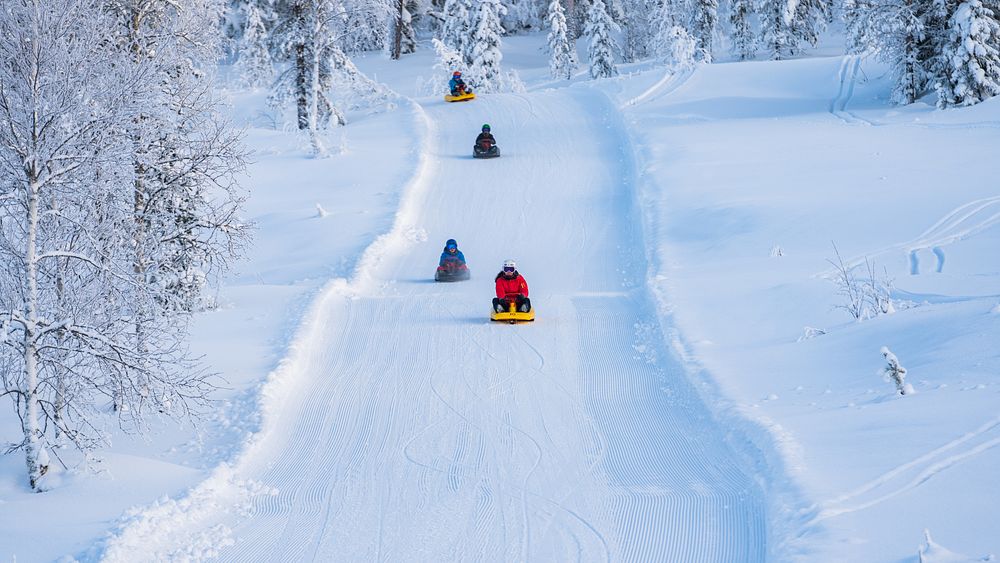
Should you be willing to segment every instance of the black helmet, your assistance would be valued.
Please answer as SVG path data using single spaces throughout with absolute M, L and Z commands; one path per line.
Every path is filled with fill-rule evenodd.
M 482 127 L 482 131 L 485 132 L 490 132 L 490 128 L 491 129 L 489 124 L 484 124 Z

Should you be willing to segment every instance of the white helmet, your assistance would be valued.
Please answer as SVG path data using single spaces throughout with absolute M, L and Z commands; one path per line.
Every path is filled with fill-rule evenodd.
M 504 261 L 503 265 L 503 269 L 506 270 L 516 270 L 516 263 L 513 259 L 508 259 Z

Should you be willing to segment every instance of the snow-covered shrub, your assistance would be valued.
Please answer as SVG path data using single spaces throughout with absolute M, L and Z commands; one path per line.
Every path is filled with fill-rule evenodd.
M 845 264 L 835 244 L 834 246 L 836 261 L 828 259 L 829 263 L 835 267 L 835 275 L 832 281 L 838 286 L 838 293 L 845 301 L 836 307 L 846 310 L 855 320 L 863 320 L 865 316 L 865 303 L 864 290 L 861 283 L 854 274 L 854 269 Z
M 796 342 L 800 342 L 812 339 L 822 335 L 826 334 L 826 331 L 818 328 L 810 327 L 806 326 L 803 330 L 803 335 L 798 338 Z
M 891 295 L 893 288 L 893 280 L 883 268 L 883 275 L 878 275 L 874 260 L 865 259 L 867 277 L 859 278 L 855 273 L 857 266 L 848 265 L 843 260 L 838 250 L 834 244 L 836 260 L 827 260 L 834 268 L 833 282 L 837 285 L 839 294 L 843 297 L 844 302 L 836 307 L 846 310 L 854 318 L 859 321 L 895 312 L 895 306 Z
M 866 258 L 865 262 L 867 267 L 868 277 L 865 281 L 863 289 L 870 312 L 875 316 L 894 313 L 895 309 L 891 295 L 894 286 L 893 279 L 889 277 L 888 273 L 884 267 L 881 276 L 877 273 L 874 261 L 870 261 Z
M 888 364 L 880 371 L 882 376 L 895 384 L 898 392 L 902 395 L 907 395 L 915 393 L 913 387 L 905 382 L 907 370 L 900 364 L 898 359 L 888 348 L 883 346 L 880 351 Z

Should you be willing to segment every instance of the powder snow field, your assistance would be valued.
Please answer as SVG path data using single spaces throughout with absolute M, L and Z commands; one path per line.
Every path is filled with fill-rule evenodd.
M 446 104 L 424 90 L 432 62 L 425 49 L 403 67 L 374 55 L 358 65 L 406 97 L 389 113 L 359 116 L 331 139 L 342 151 L 329 160 L 308 160 L 288 133 L 252 128 L 249 140 L 260 156 L 249 171 L 250 214 L 260 225 L 252 255 L 219 295 L 224 307 L 199 319 L 195 343 L 230 383 L 225 405 L 199 435 L 158 429 L 169 447 L 117 440 L 101 476 L 71 475 L 44 496 L 25 493 L 20 457 L 0 457 L 0 556 L 35 561 L 71 554 L 82 560 L 314 560 L 915 561 L 922 543 L 926 561 L 971 561 L 1000 552 L 1000 361 L 995 343 L 1000 339 L 1000 184 L 991 163 L 1000 152 L 1000 100 L 944 113 L 925 105 L 890 107 L 884 67 L 852 57 L 824 56 L 781 62 L 718 63 L 672 77 L 637 65 L 622 79 L 550 83 L 538 36 L 505 40 L 505 63 L 519 69 L 529 88 L 525 94 L 484 95 L 466 104 Z M 858 323 L 845 314 L 831 276 L 832 240 L 848 263 L 873 262 L 895 280 L 896 313 Z M 529 326 L 488 323 L 493 276 L 504 258 L 516 258 L 530 285 L 539 320 Z M 457 237 L 474 273 L 470 282 L 437 285 L 430 280 L 444 241 Z M 899 398 L 879 374 L 882 345 L 898 355 L 917 394 Z M 486 162 L 470 158 L 472 139 L 483 121 L 493 125 L 503 157 Z M 263 125 L 258 98 L 235 96 L 237 118 Z M 136 505 L 109 538 L 99 539 L 125 508 Z
M 668 95 L 628 107 L 645 173 L 642 191 L 655 265 L 654 287 L 678 332 L 679 343 L 700 378 L 712 380 L 719 408 L 730 421 L 742 415 L 771 432 L 786 470 L 805 503 L 785 515 L 787 557 L 813 561 L 911 561 L 927 527 L 937 542 L 975 558 L 1000 551 L 1000 417 L 999 353 L 1000 314 L 1000 182 L 991 163 L 1000 153 L 1000 99 L 966 110 L 939 112 L 921 104 L 899 109 L 883 105 L 889 88 L 884 68 L 847 56 L 773 63 L 721 64 L 701 68 Z M 833 307 L 844 303 L 830 280 L 833 241 L 846 261 L 863 266 L 866 257 L 895 280 L 896 313 L 859 323 Z M 887 346 L 901 359 L 918 394 L 901 398 L 879 375 L 881 346 Z M 827 334 L 804 340 L 806 327 L 819 328 Z

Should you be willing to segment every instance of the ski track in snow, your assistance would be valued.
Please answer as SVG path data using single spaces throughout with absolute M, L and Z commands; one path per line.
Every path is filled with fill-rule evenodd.
M 860 69 L 861 55 L 845 55 L 842 60 L 838 75 L 839 87 L 837 94 L 830 102 L 829 112 L 845 123 L 855 125 L 873 125 L 873 123 L 849 111 L 847 107 L 853 98 L 857 75 Z
M 924 251 L 932 252 L 936 260 L 934 271 L 939 273 L 943 271 L 946 258 L 944 247 L 951 244 L 968 238 L 1000 222 L 1000 195 L 972 201 L 962 205 L 949 212 L 933 225 L 913 239 L 884 248 L 862 256 L 857 256 L 845 261 L 847 267 L 856 267 L 865 263 L 866 258 L 871 258 L 894 252 L 903 252 L 908 256 L 911 275 L 920 275 L 921 271 L 919 254 Z M 830 277 L 837 274 L 833 269 L 821 273 L 819 277 Z
M 740 468 L 723 435 L 664 342 L 645 288 L 645 253 L 632 191 L 636 172 L 618 108 L 593 88 L 569 88 L 527 95 L 490 95 L 469 104 L 425 103 L 435 133 L 423 153 L 430 159 L 404 201 L 396 222 L 429 234 L 426 244 L 393 234 L 378 239 L 361 263 L 351 290 L 324 295 L 314 336 L 293 360 L 302 382 L 285 399 L 266 432 L 234 469 L 240 477 L 274 488 L 277 494 L 255 497 L 247 514 L 224 509 L 196 524 L 199 530 L 221 524 L 232 531 L 233 545 L 219 547 L 225 561 L 438 561 L 471 559 L 493 561 L 762 561 L 766 555 L 764 499 L 758 486 Z M 488 317 L 495 265 L 507 257 L 516 257 L 531 286 L 538 321 L 527 325 L 490 324 Z M 429 284 L 444 239 L 457 237 L 474 273 L 471 282 Z M 487 114 L 504 156 L 481 162 L 470 158 L 472 139 Z
M 694 72 L 694 69 L 687 69 L 679 71 L 672 71 L 668 69 L 662 78 L 645 91 L 621 104 L 620 109 L 625 109 L 643 103 L 659 99 L 672 93 L 675 91 L 688 80 Z
M 1000 418 L 996 418 L 969 432 L 913 460 L 886 472 L 875 479 L 841 496 L 824 502 L 815 507 L 816 515 L 811 523 L 816 523 L 840 515 L 866 509 L 914 489 L 945 470 L 992 448 L 1000 446 Z

